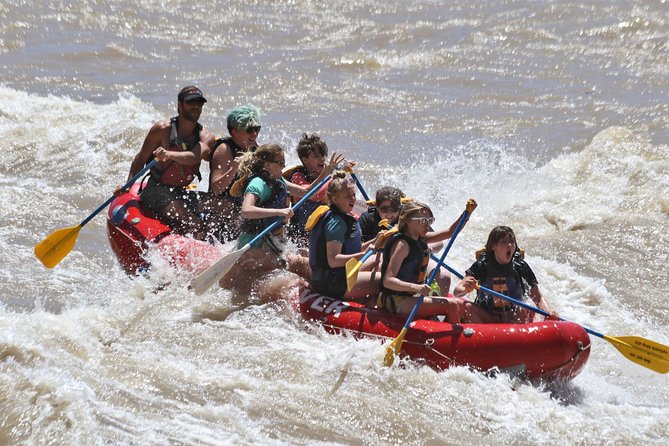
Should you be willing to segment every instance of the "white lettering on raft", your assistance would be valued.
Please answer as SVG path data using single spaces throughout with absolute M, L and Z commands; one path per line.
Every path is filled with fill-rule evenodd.
M 299 300 L 301 304 L 306 302 L 315 297 L 315 299 L 310 306 L 311 309 L 319 311 L 326 314 L 332 314 L 336 317 L 338 317 L 344 308 L 349 307 L 348 303 L 342 301 L 331 297 L 320 295 L 309 290 L 305 289 L 300 295 Z
M 343 309 L 348 306 L 348 304 L 338 299 L 333 298 L 325 296 L 320 296 L 319 298 L 315 299 L 311 305 L 312 309 L 320 311 L 326 314 L 330 314 L 333 313 L 334 317 L 338 317 Z

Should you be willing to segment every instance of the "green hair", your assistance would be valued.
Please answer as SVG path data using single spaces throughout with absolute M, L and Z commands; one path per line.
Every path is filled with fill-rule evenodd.
M 254 126 L 261 126 L 260 121 L 261 113 L 258 108 L 251 104 L 240 106 L 235 108 L 228 113 L 227 120 L 227 126 L 229 133 L 234 129 L 245 129 Z

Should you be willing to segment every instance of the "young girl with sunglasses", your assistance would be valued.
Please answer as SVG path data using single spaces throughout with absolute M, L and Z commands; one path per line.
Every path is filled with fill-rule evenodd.
M 386 229 L 378 226 L 381 220 L 387 220 L 389 224 L 394 226 L 397 222 L 399 216 L 402 198 L 405 196 L 400 189 L 390 186 L 386 186 L 376 190 L 375 201 L 375 205 L 371 207 L 360 216 L 359 220 L 361 228 L 363 242 L 374 239 L 380 231 Z
M 383 233 L 397 224 L 402 207 L 404 202 L 411 202 L 411 199 L 406 199 L 404 194 L 400 189 L 390 186 L 385 186 L 377 190 L 375 198 L 376 206 L 370 206 L 369 210 L 361 215 L 359 220 L 362 232 L 362 238 L 363 242 L 375 238 L 379 233 Z M 435 280 L 439 290 L 441 290 L 447 295 L 450 289 L 451 279 L 450 275 L 443 267 L 438 273 Z M 430 249 L 435 252 L 440 251 L 444 246 L 443 241 L 434 241 L 429 244 Z M 436 262 L 431 259 L 428 268 L 428 273 L 436 267 Z M 385 219 L 389 224 L 384 227 L 379 226 L 380 222 Z M 379 262 L 379 255 L 370 262 Z M 429 232 L 432 233 L 434 231 L 430 225 Z M 443 240 L 436 237 L 431 237 L 435 240 Z
M 344 300 L 361 299 L 378 294 L 378 279 L 372 271 L 362 271 L 358 273 L 356 284 L 351 290 L 347 292 L 346 273 L 345 269 L 347 261 L 353 258 L 358 260 L 362 258 L 367 248 L 372 246 L 373 240 L 362 244 L 360 227 L 352 212 L 356 200 L 355 183 L 352 179 L 346 178 L 344 172 L 337 171 L 328 185 L 327 194 L 329 207 L 323 206 L 314 211 L 307 224 L 307 230 L 311 231 L 310 237 L 309 260 L 312 271 L 310 287 L 313 291 Z
M 434 221 L 432 211 L 427 205 L 416 202 L 409 202 L 404 205 L 399 217 L 398 232 L 386 243 L 384 248 L 381 278 L 381 294 L 377 302 L 378 307 L 393 313 L 408 316 L 413 309 L 420 295 L 429 296 L 432 288 L 426 282 L 430 252 L 427 244 L 451 238 L 460 219 L 456 220 L 450 229 L 428 233 L 430 226 Z M 446 315 L 449 323 L 460 323 L 463 319 L 468 322 L 479 322 L 477 315 L 470 312 L 468 304 L 460 298 L 446 297 L 426 297 L 415 315 L 419 318 Z

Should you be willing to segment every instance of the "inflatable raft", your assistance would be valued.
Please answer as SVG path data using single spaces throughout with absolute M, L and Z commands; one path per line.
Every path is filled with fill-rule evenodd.
M 524 324 L 452 324 L 435 320 L 415 320 L 411 324 L 404 338 L 400 355 L 440 370 L 456 365 L 467 365 L 478 370 L 507 372 L 530 379 L 571 379 L 579 373 L 587 361 L 590 350 L 590 338 L 580 325 L 565 321 L 547 321 Z M 295 303 L 304 319 L 320 322 L 327 331 L 334 333 L 345 333 L 356 336 L 372 336 L 391 341 L 398 336 L 406 320 L 404 316 L 393 315 L 355 302 L 346 302 L 316 293 L 305 287 L 301 287 Z
M 401 355 L 436 369 L 445 369 L 454 365 L 466 365 L 481 371 L 498 370 L 531 379 L 571 379 L 581 371 L 589 356 L 591 339 L 579 324 L 563 321 L 548 321 L 525 324 L 451 324 L 434 320 L 416 320 L 410 325 L 402 345 Z M 212 245 L 172 233 L 170 229 L 142 209 L 135 185 L 129 192 L 116 198 L 109 207 L 107 221 L 109 242 L 121 265 L 130 274 L 135 274 L 149 267 L 145 254 L 151 244 L 177 266 L 199 270 L 194 264 L 199 262 L 201 271 L 220 257 L 220 251 Z M 304 319 L 322 324 L 330 332 L 378 338 L 388 342 L 397 337 L 407 319 L 352 302 L 345 302 L 313 292 L 304 286 L 295 290 L 294 305 Z

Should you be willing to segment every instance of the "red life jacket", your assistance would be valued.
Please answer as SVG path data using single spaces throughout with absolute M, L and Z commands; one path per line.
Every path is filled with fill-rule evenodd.
M 157 163 L 152 167 L 150 173 L 152 177 L 161 183 L 170 186 L 184 187 L 191 183 L 195 177 L 202 179 L 199 170 L 200 163 L 192 165 L 183 165 L 171 160 Z M 170 133 L 170 139 L 168 151 L 193 151 L 194 147 L 200 142 L 200 133 L 203 127 L 197 122 L 190 144 L 187 144 L 178 137 L 178 117 L 173 117 L 170 121 L 171 126 Z M 154 159 L 152 155 L 149 160 Z

